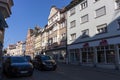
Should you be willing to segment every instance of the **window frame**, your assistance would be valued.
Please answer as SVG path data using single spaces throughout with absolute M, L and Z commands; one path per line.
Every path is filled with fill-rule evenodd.
M 70 28 L 72 28 L 76 27 L 76 20 L 74 20 L 70 22 Z M 73 24 L 74 22 L 74 26 Z
M 82 33 L 81 38 L 84 38 L 89 37 L 89 29 L 86 29 L 81 31 Z M 88 33 L 83 35 L 84 31 L 86 33 Z
M 70 16 L 74 15 L 76 13 L 75 8 L 74 6 L 71 10 L 70 8 Z
M 96 18 L 106 15 L 106 6 L 102 6 L 104 7 L 101 7 L 95 10 L 95 18 Z M 97 11 L 103 8 L 104 8 L 105 12 L 103 14 L 97 15 Z
M 76 33 L 72 33 L 71 35 L 70 33 L 70 40 L 72 41 L 76 39 Z
M 81 24 L 85 23 L 89 21 L 89 15 L 87 13 L 85 16 L 84 14 L 81 18 Z M 86 21 L 82 21 L 82 18 L 86 17 L 87 15 L 87 20 Z
M 107 33 L 108 32 L 108 29 L 107 29 L 107 23 L 104 24 L 102 24 L 95 27 L 97 28 L 97 34 L 103 34 L 103 33 Z M 104 29 L 105 31 L 99 32 L 98 29 Z M 105 27 L 102 27 L 102 26 L 105 26 Z M 101 27 L 101 28 L 100 27 Z
M 84 1 L 80 3 L 80 10 L 82 10 L 88 7 L 88 2 L 89 1 L 85 0 Z M 84 5 L 84 6 L 83 7 L 83 5 Z

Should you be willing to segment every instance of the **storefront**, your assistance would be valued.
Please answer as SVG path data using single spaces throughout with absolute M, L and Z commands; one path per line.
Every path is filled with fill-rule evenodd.
M 69 58 L 71 63 L 79 63 L 80 59 L 80 54 L 79 49 L 70 49 L 69 52 L 70 53 Z
M 93 47 L 89 46 L 83 46 L 83 48 L 81 48 L 69 49 L 69 62 L 73 64 L 74 63 L 80 63 L 81 65 L 92 66 L 100 67 L 105 68 L 105 67 L 108 68 L 115 69 L 117 66 L 117 68 L 119 67 L 120 69 L 120 44 L 108 44 L 107 40 L 103 40 L 98 43 L 101 43 L 97 46 L 91 46 Z

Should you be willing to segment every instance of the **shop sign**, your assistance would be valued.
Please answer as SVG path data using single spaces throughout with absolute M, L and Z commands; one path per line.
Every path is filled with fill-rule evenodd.
M 108 43 L 106 39 L 102 39 L 104 40 L 101 40 L 99 44 L 100 46 L 104 46 L 108 45 Z

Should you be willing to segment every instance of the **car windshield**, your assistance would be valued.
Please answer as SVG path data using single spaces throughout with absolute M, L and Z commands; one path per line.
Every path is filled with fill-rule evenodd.
M 41 56 L 41 60 L 50 60 L 53 59 L 49 56 Z
M 25 57 L 29 62 L 31 59 L 31 57 L 29 56 L 25 56 Z
M 27 62 L 27 59 L 24 57 L 12 57 L 11 60 L 12 63 L 20 63 Z

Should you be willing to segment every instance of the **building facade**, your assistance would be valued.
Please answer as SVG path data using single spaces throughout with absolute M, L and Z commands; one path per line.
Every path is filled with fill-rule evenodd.
M 33 59 L 34 53 L 34 38 L 35 40 L 34 30 L 32 29 L 28 29 L 28 31 L 26 41 L 26 48 L 25 55 L 30 55 Z
M 5 20 L 6 18 L 10 17 L 11 13 L 11 8 L 13 5 L 13 0 L 0 0 L 0 80 L 2 77 L 1 78 L 2 72 L 2 60 L 3 52 L 2 51 L 4 42 L 4 38 L 5 28 L 9 27 L 8 26 Z
M 16 55 L 22 56 L 25 55 L 25 50 L 26 46 L 25 42 L 21 41 L 18 41 L 16 44 Z
M 42 29 L 41 28 L 37 26 L 35 29 L 35 44 L 34 49 L 35 47 L 34 51 L 35 49 L 35 55 L 37 55 L 41 53 L 42 51 Z
M 48 19 L 48 24 L 45 29 L 46 34 L 47 36 L 46 35 L 47 39 L 46 37 L 47 42 L 46 51 L 45 50 L 46 54 L 52 55 L 54 58 L 55 59 L 58 61 L 65 61 L 66 49 L 66 24 L 65 15 L 62 11 L 62 9 L 58 9 L 56 6 L 52 6 L 50 12 Z
M 120 0 L 73 0 L 70 4 L 66 6 L 67 18 L 67 35 L 68 41 L 67 39 L 68 50 L 69 54 L 68 55 L 70 64 L 71 63 L 78 63 L 82 65 L 92 66 L 103 67 L 118 69 L 120 69 L 120 29 Z M 112 5 L 109 5 L 110 4 Z
M 11 44 L 7 47 L 7 51 L 6 55 L 8 56 L 12 56 L 16 55 L 16 44 Z

